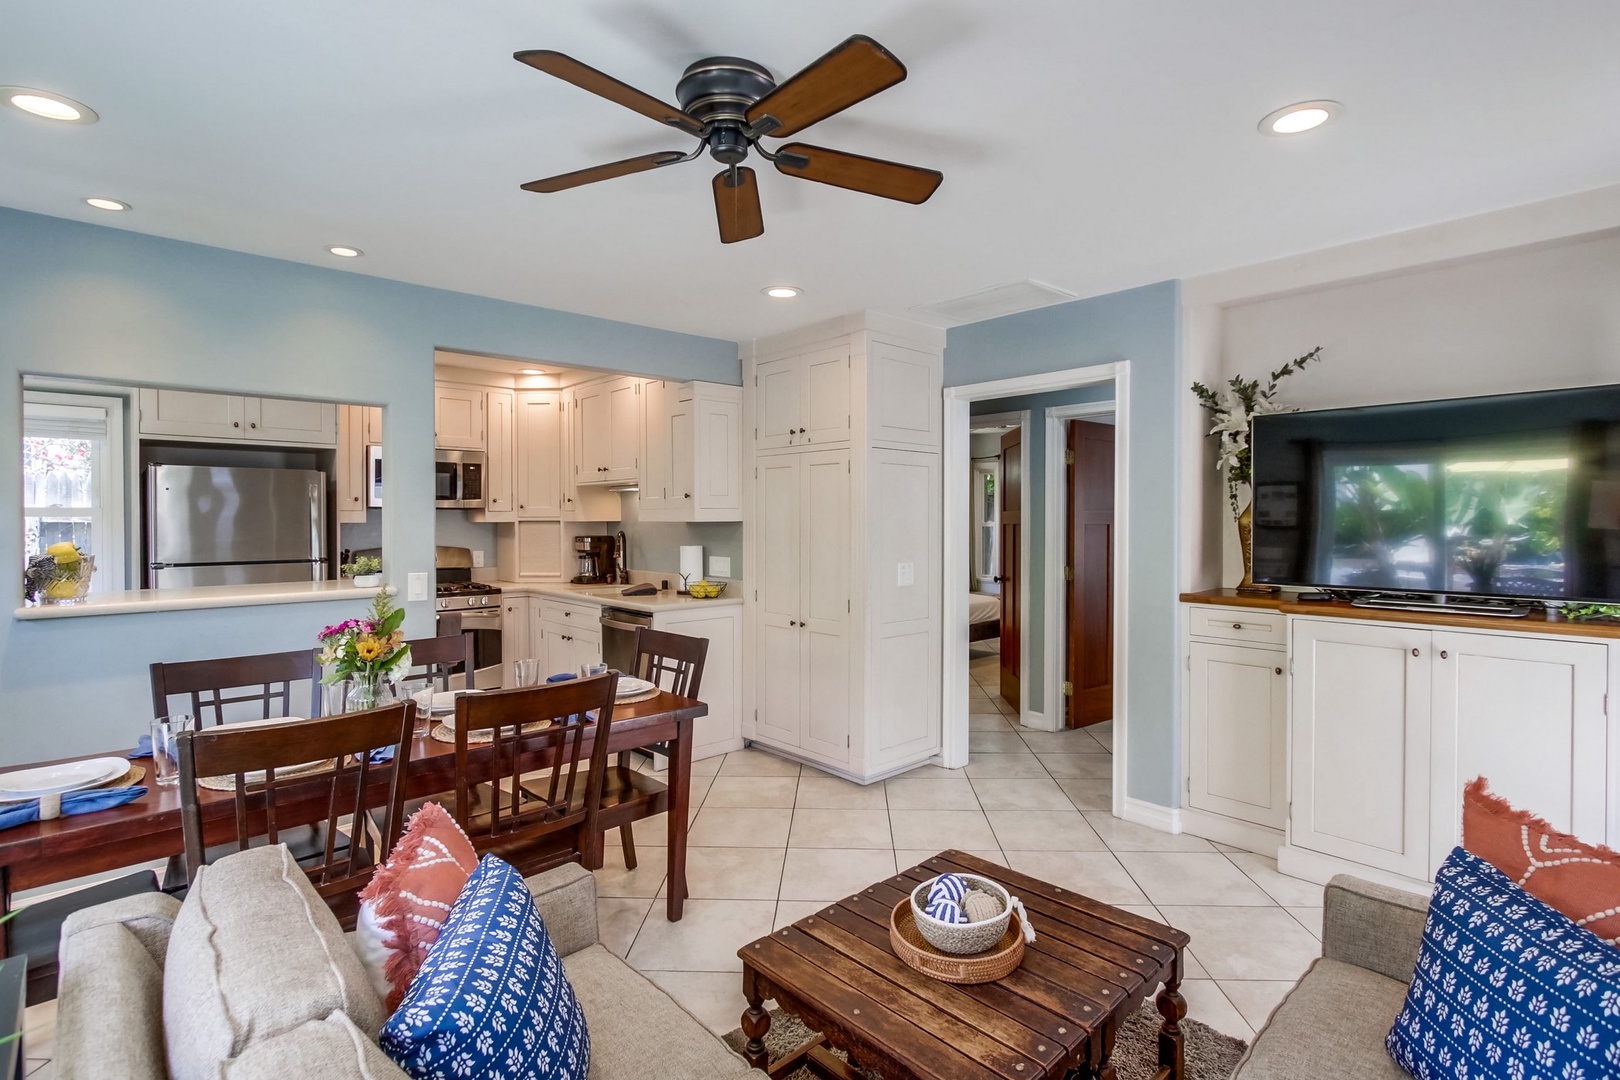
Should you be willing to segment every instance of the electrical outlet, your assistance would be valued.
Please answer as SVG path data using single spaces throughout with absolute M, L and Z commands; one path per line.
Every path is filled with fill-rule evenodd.
M 716 578 L 729 579 L 731 574 L 731 561 L 729 557 L 709 556 L 709 575 Z
M 910 562 L 897 563 L 897 587 L 908 587 L 915 585 L 915 564 Z
M 428 581 L 429 575 L 424 572 L 416 572 L 407 574 L 407 601 L 422 601 L 429 599 Z
M 474 568 L 483 568 L 485 565 L 485 552 L 480 549 L 472 549 L 472 560 Z

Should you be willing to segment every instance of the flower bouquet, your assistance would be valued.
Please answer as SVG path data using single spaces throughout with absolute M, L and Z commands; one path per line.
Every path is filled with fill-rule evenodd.
M 350 711 L 372 709 L 392 699 L 390 684 L 397 681 L 408 667 L 410 652 L 401 629 L 405 613 L 384 590 L 376 594 L 368 616 L 325 627 L 318 636 L 322 649 L 319 660 L 328 670 L 321 680 L 324 685 L 350 680 L 346 703 Z
M 74 603 L 82 599 L 88 592 L 94 568 L 94 557 L 83 553 L 72 543 L 63 541 L 49 546 L 44 553 L 29 559 L 24 572 L 25 594 L 27 601 L 39 600 L 46 604 Z

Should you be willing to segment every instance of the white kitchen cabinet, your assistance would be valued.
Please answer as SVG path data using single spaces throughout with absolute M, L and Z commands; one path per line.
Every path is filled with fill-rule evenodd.
M 304 444 L 318 446 L 334 446 L 337 440 L 337 407 L 334 403 L 263 397 L 244 398 L 244 415 L 249 439 L 280 444 Z
M 579 388 L 563 391 L 563 425 L 562 436 L 564 451 L 562 482 L 562 519 L 570 521 L 618 521 L 621 516 L 620 496 L 606 487 L 581 485 L 580 480 L 587 467 L 584 463 L 584 431 L 586 426 Z M 606 405 L 604 397 L 599 404 Z
M 338 405 L 326 402 L 216 394 L 193 391 L 142 388 L 138 394 L 138 431 L 141 435 L 216 441 L 251 442 L 336 447 Z
M 536 658 L 536 647 L 538 643 L 532 631 L 532 598 L 525 596 L 503 595 L 501 630 L 501 653 L 503 664 L 503 687 L 510 682 L 510 663 L 515 660 Z
M 1462 788 L 1477 776 L 1488 777 L 1493 792 L 1549 821 L 1556 828 L 1596 843 L 1613 843 L 1606 820 L 1608 739 L 1607 735 L 1608 645 L 1557 638 L 1436 630 L 1427 651 L 1433 662 L 1430 876 L 1460 839 Z
M 517 515 L 518 520 L 535 520 L 557 518 L 562 514 L 563 428 L 561 394 L 556 391 L 517 391 L 516 396 L 516 445 L 515 460 Z
M 541 668 L 540 675 L 542 681 L 551 675 L 571 672 L 577 674 L 584 663 L 601 663 L 601 639 L 598 609 L 590 606 L 560 605 L 543 597 L 535 601 L 534 624 L 539 643 L 536 649 Z M 566 609 L 568 617 L 558 615 Z
M 435 387 L 435 444 L 436 448 L 480 450 L 486 449 L 485 421 L 485 389 L 438 384 Z
M 383 438 L 383 411 L 381 407 L 375 406 L 362 407 L 364 416 L 364 444 L 369 445 L 381 445 Z
M 345 405 L 339 408 L 338 423 L 338 445 L 334 470 L 336 494 L 335 519 L 338 524 L 364 523 L 367 515 L 367 459 L 365 407 Z
M 1287 656 L 1284 647 L 1264 648 L 1193 639 L 1188 646 L 1188 805 L 1195 809 L 1282 831 L 1287 820 Z
M 650 383 L 646 453 L 642 470 L 640 507 L 642 520 L 686 521 L 740 521 L 742 517 L 741 465 L 742 395 L 739 387 L 696 382 L 677 385 L 664 384 L 654 392 Z M 661 393 L 664 402 L 655 423 L 651 403 Z
M 516 491 L 516 460 L 517 447 L 514 391 L 504 389 L 490 389 L 485 392 L 486 443 L 487 447 L 485 474 L 485 505 L 482 511 L 472 511 L 469 515 L 473 520 L 488 522 L 511 522 L 517 520 Z
M 817 446 L 847 442 L 851 439 L 851 347 L 845 342 L 759 363 L 755 373 L 756 419 L 755 449 L 759 451 L 799 446 Z
M 798 624 L 802 597 L 802 523 L 805 503 L 801 487 L 802 455 L 779 455 L 760 459 L 754 493 L 755 555 L 751 563 L 757 584 L 753 611 L 758 653 L 755 735 L 782 745 L 798 747 L 802 720 L 803 636 Z
M 642 520 L 669 520 L 671 512 L 670 500 L 673 483 L 673 463 L 674 451 L 670 433 L 671 409 L 675 404 L 676 384 L 662 380 L 647 380 L 643 385 L 644 434 L 639 483 L 639 513 Z
M 1296 620 L 1292 627 L 1292 800 L 1290 844 L 1418 880 L 1429 875 L 1429 855 L 1431 661 L 1429 631 L 1368 621 L 1334 620 Z
M 622 377 L 582 385 L 575 390 L 578 422 L 576 441 L 579 453 L 576 479 L 580 486 L 603 484 L 629 484 L 637 482 L 643 434 L 641 379 Z
M 741 664 L 742 660 L 742 608 L 735 605 L 715 606 L 693 604 L 653 613 L 653 628 L 705 639 L 709 642 L 698 696 L 709 708 L 708 714 L 694 721 L 693 758 L 699 760 L 742 748 Z

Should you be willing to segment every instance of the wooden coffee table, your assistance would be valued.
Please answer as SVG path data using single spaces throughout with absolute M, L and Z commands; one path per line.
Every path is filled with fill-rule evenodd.
M 828 1046 L 846 1051 L 852 1061 L 891 1080 L 914 1077 L 930 1080 L 1033 1080 L 1077 1075 L 1114 1080 L 1111 1058 L 1119 1026 L 1156 987 L 1161 1023 L 1157 1080 L 1181 1080 L 1184 1074 L 1182 1021 L 1187 1005 L 1178 991 L 1187 934 L 956 850 L 950 850 L 740 949 L 747 1009 L 741 1018 L 749 1063 L 777 1078 L 806 1063 L 820 1075 L 845 1079 L 858 1075 L 828 1051 Z M 957 986 L 934 980 L 903 964 L 889 945 L 890 914 L 916 884 L 947 871 L 970 871 L 999 881 L 1024 902 L 1038 936 L 1017 971 L 993 983 Z M 763 1038 L 771 1026 L 764 1000 L 772 999 L 822 1036 L 784 1059 L 768 1063 Z

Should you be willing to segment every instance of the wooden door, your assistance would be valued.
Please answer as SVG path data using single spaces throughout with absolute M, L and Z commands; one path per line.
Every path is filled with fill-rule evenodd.
M 755 424 L 754 437 L 757 450 L 785 448 L 792 444 L 800 422 L 800 357 L 793 356 L 760 363 L 755 370 Z
M 1430 870 L 1436 869 L 1460 839 L 1462 788 L 1477 776 L 1487 776 L 1494 793 L 1588 842 L 1613 844 L 1617 837 L 1607 835 L 1607 738 L 1608 646 L 1594 642 L 1577 642 L 1551 637 L 1435 631 L 1430 651 L 1434 664 Z
M 1021 428 L 1003 434 L 1001 442 L 1002 477 L 999 511 L 1000 531 L 999 543 L 1000 568 L 997 578 L 1001 592 L 999 691 L 1002 697 L 1016 710 L 1021 710 L 1020 680 L 1021 640 L 1021 614 L 1019 603 L 1022 468 L 1021 463 Z
M 516 458 L 517 516 L 522 519 L 557 518 L 562 512 L 562 411 L 559 395 L 554 392 L 519 391 L 516 395 Z
M 805 750 L 839 763 L 850 760 L 851 706 L 849 627 L 851 616 L 851 477 L 848 451 L 803 454 L 800 484 L 801 500 L 800 631 L 804 644 L 803 676 L 804 718 L 799 745 Z
M 1287 702 L 1286 651 L 1193 641 L 1189 645 L 1188 802 L 1194 808 L 1281 830 L 1287 820 L 1286 769 Z
M 487 392 L 486 421 L 487 453 L 485 475 L 485 510 L 480 519 L 487 521 L 516 521 L 515 476 L 515 459 L 516 449 L 514 392 L 509 390 L 491 390 Z
M 1290 837 L 1293 845 L 1418 879 L 1428 876 L 1430 831 L 1431 635 L 1428 631 L 1361 621 L 1300 619 L 1293 622 L 1292 750 Z
M 1111 719 L 1113 702 L 1113 643 L 1114 429 L 1112 425 L 1078 420 L 1069 422 L 1067 434 L 1067 489 L 1065 590 L 1066 672 L 1069 694 L 1065 702 L 1066 727 L 1082 727 Z
M 801 571 L 801 532 L 800 455 L 784 455 L 759 459 L 756 502 L 758 569 L 757 626 L 759 654 L 756 733 L 759 737 L 797 748 L 802 710 L 801 691 L 802 634 L 800 627 Z

